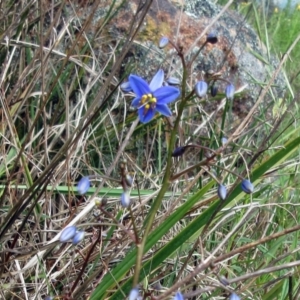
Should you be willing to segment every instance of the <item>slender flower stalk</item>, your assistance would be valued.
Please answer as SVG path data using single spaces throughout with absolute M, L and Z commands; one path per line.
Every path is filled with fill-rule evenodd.
M 167 104 L 168 104 L 174 101 L 179 97 L 180 93 L 179 89 L 174 87 L 168 86 L 162 86 L 164 79 L 164 74 L 163 70 L 159 70 L 153 78 L 149 85 L 142 77 L 134 75 L 130 75 L 129 78 L 130 85 L 134 92 L 136 97 L 132 102 L 132 106 L 138 109 L 139 118 L 142 123 L 146 123 L 152 120 L 157 112 L 161 113 L 163 115 L 168 117 L 172 115 L 172 114 Z

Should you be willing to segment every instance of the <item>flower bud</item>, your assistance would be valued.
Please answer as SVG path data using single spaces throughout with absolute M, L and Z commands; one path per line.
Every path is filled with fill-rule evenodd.
M 220 184 L 217 191 L 218 195 L 221 200 L 225 200 L 227 196 L 227 190 L 225 186 L 221 184 Z
M 129 300 L 137 300 L 139 296 L 139 291 L 138 287 L 134 287 L 136 288 L 131 289 L 128 299 Z
M 244 192 L 248 194 L 249 194 L 253 193 L 254 189 L 254 187 L 252 183 L 247 179 L 244 179 L 241 184 L 241 187 Z
M 177 292 L 174 297 L 173 300 L 184 300 L 183 295 L 179 292 Z
M 181 80 L 175 77 L 169 77 L 166 81 L 168 84 L 173 85 L 179 85 L 181 84 Z
M 218 38 L 215 32 L 212 32 L 208 34 L 207 37 L 206 41 L 209 43 L 214 44 L 218 42 Z
M 229 296 L 229 300 L 240 300 L 241 299 L 237 294 L 233 293 Z
M 46 300 L 53 300 L 55 298 L 48 296 L 47 296 L 43 299 Z
M 77 190 L 80 195 L 81 193 L 81 195 L 86 193 L 90 187 L 90 182 L 89 177 L 82 177 L 78 183 L 77 186 Z
M 208 86 L 206 82 L 204 81 L 198 81 L 195 86 L 195 92 L 197 96 L 201 98 L 205 96 L 207 92 Z
M 128 81 L 126 82 L 125 82 L 120 85 L 120 89 L 125 93 L 128 93 L 132 91 L 132 89 L 129 81 Z
M 124 208 L 128 208 L 130 205 L 130 195 L 128 191 L 124 191 L 121 196 L 121 199 L 120 199 L 122 207 Z
M 82 241 L 85 235 L 85 232 L 83 231 L 77 231 L 75 235 L 76 236 L 74 236 L 72 241 L 73 245 L 76 245 Z
M 126 174 L 125 177 L 125 181 L 128 186 L 131 187 L 133 183 L 133 178 L 128 174 Z
M 159 42 L 159 48 L 161 48 L 161 49 L 165 47 L 166 47 L 169 42 L 169 39 L 166 37 L 162 37 Z
M 183 155 L 186 149 L 186 147 L 184 146 L 180 147 L 178 147 L 173 151 L 172 156 L 173 157 L 179 157 Z
M 211 92 L 211 96 L 214 97 L 216 96 L 218 92 L 218 88 L 217 87 L 213 85 L 213 87 L 212 85 L 210 90 Z
M 225 286 L 229 285 L 229 283 L 226 277 L 222 276 L 221 275 L 219 279 L 221 283 Z
M 76 230 L 77 230 L 76 226 L 69 226 L 65 228 L 64 228 L 62 232 L 61 231 L 60 239 L 59 237 L 60 242 L 64 243 L 69 241 L 71 239 L 76 235 Z
M 229 84 L 226 86 L 225 93 L 225 94 L 228 100 L 232 100 L 234 98 L 235 88 L 233 84 Z
M 225 137 L 223 137 L 222 136 L 221 141 L 222 146 L 224 146 L 228 141 L 229 140 Z

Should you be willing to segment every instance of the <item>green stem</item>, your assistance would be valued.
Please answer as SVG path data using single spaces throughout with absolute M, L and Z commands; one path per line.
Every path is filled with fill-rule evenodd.
M 142 264 L 142 259 L 143 257 L 145 244 L 155 218 L 155 216 L 169 187 L 171 175 L 172 165 L 172 154 L 175 144 L 179 123 L 181 119 L 182 114 L 187 101 L 188 101 L 189 97 L 186 97 L 186 86 L 187 70 L 184 58 L 182 53 L 178 53 L 182 62 L 183 68 L 182 91 L 182 101 L 179 107 L 178 114 L 177 118 L 176 118 L 173 130 L 171 131 L 171 135 L 169 144 L 167 160 L 167 164 L 161 188 L 156 198 L 153 203 L 147 218 L 144 223 L 145 227 L 144 233 L 141 242 L 137 244 L 137 254 L 135 272 L 133 282 L 133 286 L 136 286 L 139 282 L 140 273 Z

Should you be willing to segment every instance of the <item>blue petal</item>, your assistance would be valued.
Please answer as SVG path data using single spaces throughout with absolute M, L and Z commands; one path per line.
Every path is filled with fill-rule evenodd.
M 132 106 L 136 108 L 138 107 L 141 99 L 141 97 L 137 97 L 132 101 L 131 106 Z
M 155 111 L 154 110 L 150 108 L 147 112 L 148 113 L 144 114 L 144 107 L 141 107 L 138 111 L 139 118 L 142 123 L 146 123 L 152 120 L 155 114 Z
M 157 104 L 156 106 L 156 110 L 163 115 L 169 117 L 173 114 L 172 113 L 169 108 L 166 104 Z
M 164 71 L 160 69 L 154 76 L 151 81 L 149 85 L 151 91 L 153 92 L 161 87 L 162 87 L 162 86 L 164 79 Z
M 157 90 L 153 93 L 153 96 L 157 99 L 157 103 L 163 104 L 167 104 L 174 101 L 179 97 L 180 93 L 179 89 L 174 87 L 166 86 L 168 87 L 162 87 Z
M 130 85 L 135 94 L 140 97 L 144 95 L 144 94 L 148 94 L 152 92 L 151 91 L 150 88 L 148 84 L 145 80 L 138 76 L 134 75 L 130 75 L 129 78 Z

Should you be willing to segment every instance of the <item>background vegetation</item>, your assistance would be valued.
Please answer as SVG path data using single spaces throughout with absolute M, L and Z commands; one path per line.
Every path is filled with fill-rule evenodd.
M 230 104 L 221 90 L 218 96 L 223 113 L 217 118 L 209 118 L 198 97 L 187 97 L 194 86 L 188 86 L 189 72 L 183 72 L 180 86 L 182 97 L 170 107 L 176 114 L 170 119 L 159 116 L 147 124 L 138 123 L 136 111 L 129 107 L 134 95 L 120 91 L 119 85 L 135 69 L 130 64 L 123 66 L 124 58 L 133 44 L 138 42 L 135 38 L 152 1 L 141 3 L 135 18 L 131 20 L 125 33 L 116 39 L 109 30 L 125 1 L 112 1 L 103 10 L 98 22 L 93 21 L 98 1 L 89 4 L 82 2 L 88 13 L 81 19 L 82 8 L 67 1 L 7 1 L 1 2 L 0 49 L 0 118 L 1 148 L 0 175 L 1 185 L 0 208 L 0 299 L 124 299 L 138 283 L 143 299 L 171 299 L 179 289 L 186 299 L 225 299 L 234 293 L 241 299 L 299 299 L 300 292 L 299 269 L 299 146 L 299 19 L 299 11 L 268 11 L 249 3 L 241 3 L 232 8 L 242 11 L 256 28 L 267 49 L 265 60 L 275 53 L 281 59 L 277 69 L 273 70 L 253 108 L 239 124 L 231 122 Z M 120 162 L 134 180 L 130 193 L 132 203 L 129 209 L 121 207 L 120 198 L 123 192 L 120 182 Z M 85 238 L 77 246 L 59 241 L 61 232 L 68 224 L 85 231 Z M 272 91 L 272 78 L 279 72 L 286 72 L 285 96 L 278 98 Z M 181 158 L 173 158 L 172 153 L 178 145 L 192 143 L 210 148 L 210 152 L 198 147 L 189 148 Z M 79 178 L 90 175 L 92 186 L 85 195 L 79 195 L 76 186 Z M 242 178 L 249 178 L 255 187 L 254 193 L 245 195 L 240 186 Z M 220 201 L 217 192 L 220 181 L 228 188 L 226 201 Z M 192 130 L 190 124 L 198 117 L 197 108 L 202 118 L 199 130 Z M 190 166 L 194 167 L 182 176 L 175 176 Z M 229 142 L 223 147 L 221 139 L 225 135 Z M 271 113 L 265 114 L 266 104 L 272 108 Z M 184 54 L 171 59 L 184 61 Z

